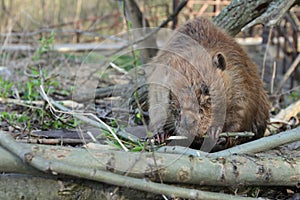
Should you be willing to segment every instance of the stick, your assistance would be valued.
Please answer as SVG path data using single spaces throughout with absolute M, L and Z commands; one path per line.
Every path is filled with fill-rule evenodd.
M 300 54 L 298 54 L 298 55 L 292 64 L 289 68 L 287 72 L 285 74 L 283 78 L 279 84 L 279 85 L 275 93 L 275 94 L 279 94 L 279 93 L 281 90 L 286 81 L 287 81 L 293 72 L 294 72 L 298 65 L 300 61 Z

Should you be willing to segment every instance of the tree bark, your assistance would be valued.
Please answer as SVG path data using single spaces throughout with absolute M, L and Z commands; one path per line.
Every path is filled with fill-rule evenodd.
M 273 25 L 277 23 L 286 12 L 297 0 L 259 0 L 255 1 L 245 0 L 233 0 L 227 7 L 223 9 L 221 13 L 214 19 L 214 23 L 219 27 L 227 31 L 230 35 L 234 36 L 240 32 L 246 25 L 250 23 L 250 26 L 247 26 L 247 28 L 256 24 L 261 23 L 268 25 Z

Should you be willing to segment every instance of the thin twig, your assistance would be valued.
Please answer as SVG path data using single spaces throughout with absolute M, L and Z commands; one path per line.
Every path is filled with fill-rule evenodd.
M 8 103 L 9 105 L 10 103 L 14 104 L 30 108 L 35 109 L 41 109 L 40 107 L 36 107 L 38 106 L 42 106 L 44 105 L 44 101 L 30 101 L 18 99 L 5 98 L 1 98 L 0 96 L 0 102 L 4 104 Z M 37 106 L 33 106 L 36 105 L 37 105 Z
M 274 90 L 274 83 L 276 75 L 276 70 L 277 66 L 276 68 L 277 64 L 276 66 L 276 61 L 274 61 L 273 68 L 272 77 L 271 82 L 270 86 L 271 84 L 270 93 L 273 94 Z
M 271 42 L 271 38 L 273 30 L 273 26 L 271 26 L 269 31 L 268 40 L 265 52 L 264 54 L 263 63 L 261 75 L 261 80 L 263 80 L 265 71 L 266 59 L 267 55 Z
M 255 136 L 255 134 L 251 132 L 224 132 L 220 134 L 219 137 L 251 137 Z M 188 137 L 180 135 L 174 135 L 176 136 L 171 136 L 166 139 L 167 140 L 179 140 L 188 139 Z M 207 135 L 205 135 L 201 138 L 206 138 L 210 137 Z
M 10 103 L 26 107 L 34 109 L 42 109 L 39 107 L 33 106 L 35 105 L 39 106 L 43 106 L 45 102 L 43 101 L 33 101 L 17 99 L 7 98 L 1 98 L 0 96 L 0 102 L 3 103 Z M 82 106 L 84 105 L 71 100 L 64 100 L 60 101 L 56 101 L 59 103 L 65 105 L 65 106 L 73 109 L 78 108 L 76 109 L 84 107 Z
M 27 139 L 18 139 L 17 141 L 24 143 L 39 144 L 57 145 L 66 144 L 83 144 L 83 143 L 82 139 L 78 139 L 64 138 L 59 138 L 49 139 L 45 138 L 37 139 L 33 138 L 29 138 Z M 91 139 L 84 139 L 88 141 L 85 142 L 93 142 L 93 140 Z
M 273 97 L 277 97 L 283 95 L 288 95 L 292 92 L 295 91 L 299 91 L 300 90 L 300 86 L 297 86 L 289 90 L 286 90 L 286 91 L 279 93 L 281 94 L 272 95 Z
M 252 154 L 272 149 L 281 145 L 282 145 L 300 140 L 300 133 L 299 135 L 300 130 L 300 126 L 294 129 L 282 132 L 278 134 L 266 137 L 243 144 L 218 152 L 214 153 L 208 155 L 208 157 L 225 157 L 229 156 L 233 154 Z
M 283 78 L 279 84 L 275 93 L 275 96 L 277 93 L 278 95 L 281 90 L 286 81 L 287 81 L 293 72 L 294 72 L 298 65 L 300 61 L 300 54 L 298 54 L 298 55 L 295 60 L 294 60 L 292 64 L 289 68 L 287 72 L 285 73 Z
M 119 72 L 120 72 L 126 75 L 127 74 L 129 73 L 125 70 L 119 67 L 115 64 L 112 62 L 110 62 L 110 66 L 115 69 Z

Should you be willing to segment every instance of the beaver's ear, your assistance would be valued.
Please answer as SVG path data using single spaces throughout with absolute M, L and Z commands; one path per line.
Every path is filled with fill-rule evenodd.
M 213 66 L 214 66 L 222 70 L 222 71 L 226 69 L 226 63 L 225 58 L 223 54 L 219 52 L 217 52 L 213 57 L 212 63 L 213 61 Z

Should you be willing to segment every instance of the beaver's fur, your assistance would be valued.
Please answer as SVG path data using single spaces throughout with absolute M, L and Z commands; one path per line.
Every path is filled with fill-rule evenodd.
M 206 133 L 214 138 L 218 136 L 220 132 L 233 132 L 250 131 L 255 133 L 255 138 L 259 138 L 263 136 L 269 119 L 269 105 L 267 95 L 263 88 L 263 83 L 259 78 L 256 65 L 251 61 L 244 50 L 236 43 L 234 39 L 218 28 L 208 19 L 200 17 L 193 20 L 189 21 L 178 29 L 154 59 L 149 64 L 147 75 L 147 79 L 149 84 L 149 103 L 150 129 L 155 134 L 166 132 L 171 134 L 176 133 L 181 135 L 194 136 L 202 136 Z

